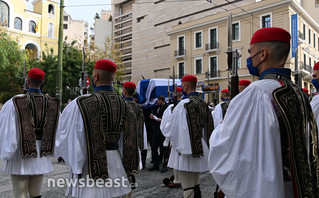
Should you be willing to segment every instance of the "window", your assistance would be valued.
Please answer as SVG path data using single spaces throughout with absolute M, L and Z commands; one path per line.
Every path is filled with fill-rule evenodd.
M 202 72 L 202 58 L 199 58 L 195 59 L 195 74 L 201 74 Z
M 64 21 L 68 21 L 68 16 L 64 16 Z
M 303 25 L 303 37 L 304 39 L 303 40 L 307 39 L 306 38 L 306 27 L 304 23 Z
M 309 29 L 308 37 L 309 39 L 309 44 L 311 44 L 311 29 Z
M 241 40 L 240 39 L 240 26 L 239 22 L 236 22 L 232 24 L 232 40 L 235 41 Z
M 178 76 L 180 79 L 184 77 L 185 73 L 185 62 L 179 62 L 178 65 Z
M 210 73 L 210 77 L 218 77 L 218 71 L 217 62 L 217 58 L 216 56 L 214 57 L 210 57 L 210 67 L 209 69 Z
M 312 60 L 311 57 L 309 57 L 309 65 L 311 68 L 311 64 Z
M 271 27 L 271 16 L 272 15 L 269 14 L 261 16 L 261 28 L 270 27 Z
M 319 50 L 319 36 L 318 38 L 318 52 Z
M 14 20 L 14 28 L 20 30 L 22 30 L 22 20 L 18 17 L 17 16 Z
M 54 6 L 51 4 L 49 4 L 48 8 L 48 12 L 49 14 L 54 15 Z
M 202 32 L 196 32 L 195 35 L 195 49 L 202 48 Z
M 209 29 L 209 48 L 207 49 L 217 49 L 218 45 L 217 47 L 217 28 L 211 28 L 213 29 Z
M 306 54 L 304 54 L 304 65 L 306 65 Z
M 36 28 L 36 23 L 34 21 L 30 21 L 29 24 L 29 32 L 36 33 L 37 29 Z
M 241 68 L 241 50 L 238 50 L 237 48 L 238 56 L 239 56 L 237 60 L 238 61 L 237 64 L 237 68 Z M 235 64 L 236 59 L 235 61 L 235 53 L 233 53 L 233 61 Z
M 53 38 L 54 36 L 54 27 L 53 23 L 49 23 L 48 26 L 48 36 L 49 38 Z
M 313 37 L 313 47 L 316 48 L 316 36 L 314 32 Z
M 63 24 L 63 29 L 68 29 L 68 24 Z
M 182 36 L 178 38 L 178 50 L 184 50 L 184 36 Z
M 186 54 L 185 51 L 185 37 L 183 36 L 179 36 L 177 40 L 177 52 L 176 56 L 184 56 Z
M 0 2 L 0 26 L 5 26 L 9 27 L 9 7 L 5 2 L 1 1 Z

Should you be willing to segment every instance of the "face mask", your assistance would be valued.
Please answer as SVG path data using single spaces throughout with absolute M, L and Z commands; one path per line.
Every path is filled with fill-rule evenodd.
M 252 59 L 262 51 L 260 51 L 257 53 L 252 57 L 247 58 L 247 67 L 249 71 L 250 74 L 254 76 L 260 76 L 258 69 L 258 66 L 263 62 L 260 62 L 255 68 L 252 63 Z
M 122 98 L 126 98 L 125 97 L 123 93 L 122 91 Z
M 186 98 L 187 94 L 182 87 L 182 92 L 183 96 L 185 96 Z
M 92 78 L 92 83 L 94 90 L 96 88 L 96 84 L 94 83 L 94 79 L 96 75 Z
M 317 90 L 319 90 L 319 84 L 318 79 L 314 79 L 313 78 L 312 83 Z
M 221 100 L 224 101 L 225 101 L 224 97 L 221 97 Z

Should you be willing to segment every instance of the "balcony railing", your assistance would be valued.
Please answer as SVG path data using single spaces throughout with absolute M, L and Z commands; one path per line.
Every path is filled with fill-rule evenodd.
M 174 53 L 174 57 L 182 57 L 186 56 L 186 50 L 175 50 Z
M 206 49 L 205 47 L 206 51 L 208 51 L 217 50 L 219 47 L 219 43 L 217 42 L 212 42 L 214 43 L 210 43 L 206 44 Z
M 178 74 L 178 78 L 181 79 L 186 75 L 184 74 Z
M 313 69 L 310 65 L 304 64 L 303 63 L 302 68 L 303 70 L 308 72 L 311 73 L 313 72 Z
M 220 70 L 214 70 L 210 71 L 210 78 L 213 78 L 220 77 Z
M 298 31 L 299 37 L 300 39 L 305 40 L 305 36 L 302 32 Z

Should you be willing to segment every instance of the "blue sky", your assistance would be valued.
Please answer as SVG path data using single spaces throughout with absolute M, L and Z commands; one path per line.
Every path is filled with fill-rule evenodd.
M 66 0 L 64 1 L 65 7 L 65 12 L 66 12 L 71 15 L 72 19 L 79 20 L 83 20 L 89 22 L 89 23 L 91 27 L 94 22 L 94 18 L 96 13 L 100 14 L 101 10 L 111 10 L 111 0 L 89 0 L 91 1 L 85 0 Z M 78 6 L 81 5 L 97 5 L 99 6 L 90 6 L 72 7 L 74 6 Z M 107 5 L 99 5 L 100 4 L 109 4 Z

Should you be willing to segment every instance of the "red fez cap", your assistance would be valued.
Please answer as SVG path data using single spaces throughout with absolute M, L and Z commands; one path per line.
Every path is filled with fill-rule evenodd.
M 125 88 L 133 88 L 135 91 L 136 87 L 136 84 L 133 82 L 125 82 L 123 86 Z
M 41 69 L 37 68 L 33 68 L 31 69 L 30 69 L 28 73 L 28 77 L 33 78 L 39 80 L 43 80 L 45 76 L 45 74 Z
M 303 92 L 308 94 L 308 89 L 306 88 L 301 89 L 303 90 Z
M 229 90 L 228 89 L 224 89 L 220 92 L 223 93 L 229 93 Z
M 196 77 L 192 75 L 187 75 L 182 78 L 182 82 L 196 82 L 197 84 L 197 77 Z
M 243 79 L 245 80 L 240 80 L 239 83 L 239 85 L 242 85 L 247 86 L 251 84 L 251 81 L 247 80 Z
M 314 66 L 313 70 L 316 71 L 314 70 L 319 70 L 319 62 L 317 62 Z
M 180 93 L 182 92 L 182 88 L 180 87 L 178 87 L 176 88 L 177 92 L 181 92 Z
M 285 42 L 290 44 L 290 33 L 285 30 L 281 28 L 273 27 L 267 27 L 269 28 L 264 28 L 257 30 L 253 35 L 250 44 L 258 43 L 263 42 L 269 42 L 276 41 Z
M 104 59 L 100 59 L 102 60 L 98 60 L 95 64 L 94 70 L 95 69 L 97 69 L 107 71 L 114 73 L 116 72 L 117 67 L 114 62 L 113 62 L 110 60 Z

